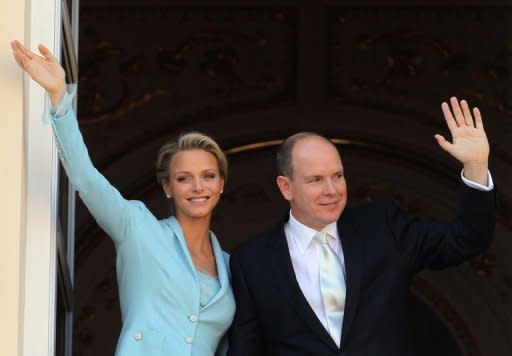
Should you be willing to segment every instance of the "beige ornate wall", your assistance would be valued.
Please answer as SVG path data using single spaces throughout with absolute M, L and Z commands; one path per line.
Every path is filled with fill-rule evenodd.
M 16 38 L 34 50 L 38 43 L 46 43 L 51 50 L 59 47 L 60 16 L 60 0 L 28 0 L 23 1 L 2 1 L 0 44 L 0 97 L 2 116 L 0 123 L 0 158 L 1 174 L 0 195 L 1 199 L 0 224 L 2 228 L 0 256 L 0 300 L 2 305 L 0 323 L 0 355 L 25 356 L 53 355 L 54 346 L 55 292 L 55 223 L 56 212 L 55 187 L 56 157 L 50 128 L 41 121 L 45 100 L 43 90 L 25 78 L 12 58 L 9 42 Z
M 2 304 L 2 317 L 0 321 L 0 355 L 18 355 L 21 348 L 20 342 L 21 338 L 22 286 L 21 282 L 22 272 L 22 253 L 23 247 L 20 240 L 23 222 L 22 205 L 24 191 L 23 160 L 23 85 L 21 73 L 16 69 L 16 64 L 10 59 L 11 53 L 8 43 L 11 38 L 24 38 L 24 4 L 5 0 L 2 4 L 0 38 L 0 104 L 2 116 L 0 122 L 0 164 L 2 168 L 0 190 L 1 201 L 0 210 L 0 226 L 2 226 L 0 257 L 0 300 Z

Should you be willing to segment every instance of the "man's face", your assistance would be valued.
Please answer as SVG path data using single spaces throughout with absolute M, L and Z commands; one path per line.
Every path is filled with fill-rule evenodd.
M 311 136 L 298 141 L 295 145 L 292 152 L 292 177 L 278 176 L 277 182 L 283 196 L 289 201 L 293 216 L 301 223 L 316 230 L 320 230 L 328 224 L 338 220 L 346 204 L 347 198 L 346 182 L 340 155 L 334 146 L 320 137 Z

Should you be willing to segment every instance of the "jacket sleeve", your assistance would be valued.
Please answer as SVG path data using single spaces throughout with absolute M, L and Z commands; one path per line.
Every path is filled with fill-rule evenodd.
M 463 184 L 457 215 L 451 222 L 430 222 L 421 220 L 403 211 L 395 205 L 390 203 L 386 210 L 387 222 L 399 247 L 405 254 L 416 270 L 427 268 L 439 269 L 461 263 L 484 252 L 491 244 L 496 218 L 496 194 L 494 189 L 488 192 L 475 189 Z
M 76 116 L 71 107 L 70 94 L 66 94 L 65 98 L 57 108 L 46 110 L 45 117 L 51 124 L 62 164 L 71 183 L 78 192 L 81 198 L 95 219 L 104 231 L 117 243 L 121 242 L 126 235 L 126 230 L 135 211 L 141 208 L 142 202 L 131 202 L 125 199 L 121 195 L 93 165 L 79 129 Z
M 231 256 L 230 261 L 230 265 L 232 277 L 232 286 L 237 306 L 233 322 L 228 332 L 229 342 L 228 356 L 262 356 L 266 355 L 264 342 L 260 323 L 258 319 L 251 293 L 246 284 L 243 271 L 241 266 L 237 260 L 237 254 Z

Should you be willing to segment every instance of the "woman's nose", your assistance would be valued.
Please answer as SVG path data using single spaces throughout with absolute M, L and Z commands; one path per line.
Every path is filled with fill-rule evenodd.
M 201 191 L 202 189 L 202 183 L 200 178 L 195 178 L 193 181 L 193 190 L 196 191 Z

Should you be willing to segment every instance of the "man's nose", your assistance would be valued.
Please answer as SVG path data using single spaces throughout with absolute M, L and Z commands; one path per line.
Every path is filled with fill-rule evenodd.
M 336 190 L 332 181 L 330 180 L 326 180 L 325 182 L 324 189 L 324 193 L 327 194 L 333 194 L 337 191 Z

